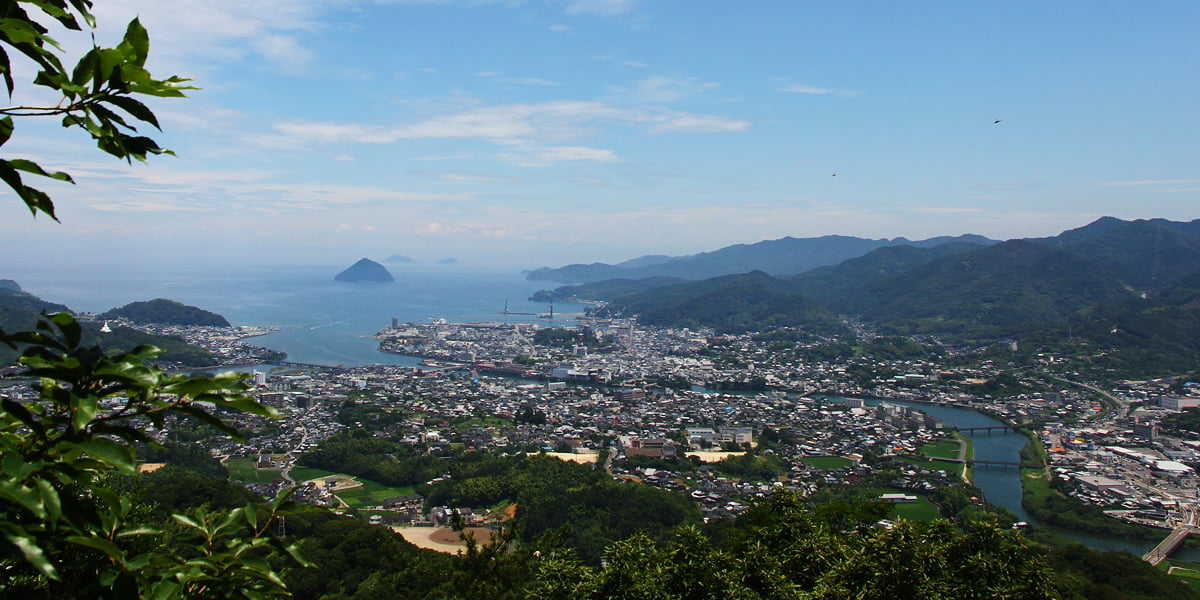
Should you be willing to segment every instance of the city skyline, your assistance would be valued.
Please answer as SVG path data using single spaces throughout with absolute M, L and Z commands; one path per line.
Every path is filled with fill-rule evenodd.
M 54 197 L 62 224 L 30 216 L 10 192 L 0 211 L 6 251 L 35 262 L 112 261 L 113 252 L 135 254 L 152 265 L 184 260 L 339 264 L 400 254 L 428 264 L 453 255 L 461 265 L 530 268 L 592 261 L 617 262 L 646 254 L 688 254 L 787 236 L 927 237 L 973 233 L 998 239 L 1052 235 L 1104 216 L 1192 220 L 1200 187 L 1195 161 L 1196 48 L 1192 27 L 1200 8 L 1185 4 L 1006 3 L 994 6 L 931 3 L 890 5 L 789 3 L 745 8 L 710 2 L 405 0 L 143 2 L 102 0 L 95 7 L 98 43 L 115 44 L 129 19 L 138 16 L 151 34 L 151 72 L 194 78 L 189 98 L 151 103 L 165 130 L 155 138 L 179 154 L 131 166 L 104 156 L 76 132 L 62 132 L 54 120 L 19 119 L 4 157 L 26 157 L 75 176 L 76 186 L 37 182 Z M 12 104 L 56 102 L 37 96 L 30 64 L 19 63 Z M 74 61 L 88 40 L 54 32 Z

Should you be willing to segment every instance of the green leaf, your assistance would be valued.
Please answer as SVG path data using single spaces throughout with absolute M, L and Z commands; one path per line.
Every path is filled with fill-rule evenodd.
M 7 142 L 10 138 L 14 129 L 14 122 L 10 116 L 6 116 L 0 119 L 0 146 Z
M 42 428 L 35 418 L 25 406 L 10 399 L 6 398 L 0 398 L 0 405 L 7 414 L 17 419 L 23 424 L 36 432 L 40 432 Z M 5 455 L 6 462 L 10 455 Z
M 5 535 L 6 539 L 20 550 L 24 558 L 28 562 L 44 576 L 55 581 L 59 580 L 56 570 L 46 557 L 44 552 L 32 537 L 13 533 L 6 530 Z
M 149 123 L 161 131 L 161 128 L 154 113 L 141 102 L 128 96 L 113 96 L 107 99 L 108 102 L 122 109 L 134 117 L 144 122 Z
M 44 479 L 37 479 L 36 484 L 40 494 L 41 503 L 52 526 L 56 525 L 59 520 L 63 515 L 61 499 L 57 489 L 48 481 Z
M 81 536 L 68 536 L 65 541 L 73 544 L 98 550 L 102 552 L 107 556 L 115 560 L 119 560 L 122 555 L 121 550 L 114 544 L 110 541 L 102 538 Z
M 183 586 L 173 581 L 168 580 L 156 583 L 151 590 L 147 600 L 171 600 L 182 597 Z
M 302 552 L 298 544 L 289 544 L 283 548 L 295 562 L 304 568 L 311 568 L 316 566 L 314 562 L 307 558 Z
M 147 526 L 139 526 L 122 530 L 122 531 L 117 534 L 117 537 L 125 537 L 141 535 L 154 535 L 162 533 L 162 530 Z
M 59 171 L 55 172 L 50 172 L 45 170 L 38 164 L 28 160 L 22 159 L 10 159 L 8 162 L 17 170 L 35 174 L 65 182 L 74 183 L 73 179 L 67 173 Z
M 121 472 L 127 474 L 136 474 L 136 465 L 131 448 L 124 445 L 105 438 L 95 438 L 78 444 L 88 455 L 116 468 Z
M 100 104 L 96 104 L 91 107 L 93 114 L 103 123 L 110 125 L 115 124 L 127 129 L 134 130 L 121 116 Z
M 171 515 L 174 520 L 184 525 L 198 530 L 202 530 L 204 529 L 200 522 L 189 516 L 177 513 Z
M 100 409 L 99 398 L 92 396 L 84 396 L 76 399 L 75 407 L 73 405 L 72 424 L 75 431 L 83 431 L 94 419 Z
M 19 481 L 23 480 L 33 472 L 34 466 L 28 463 L 20 454 L 13 452 L 4 455 L 0 461 L 0 465 L 3 469 L 4 474 L 14 481 Z M 4 409 L 8 409 L 7 403 Z
M 257 511 L 254 503 L 249 503 L 244 507 L 244 512 L 247 522 L 253 529 L 257 530 Z
M 97 71 L 100 65 L 100 48 L 93 47 L 90 51 L 85 54 L 77 63 L 71 75 L 70 82 L 79 89 L 97 77 Z
M 20 505 L 31 513 L 38 519 L 44 519 L 48 516 L 40 493 L 34 489 L 9 480 L 0 480 L 0 499 L 5 499 Z
M 0 33 L 3 37 L 3 41 L 11 45 L 30 44 L 37 44 L 45 35 L 35 29 L 30 22 L 21 19 L 5 18 L 0 20 Z
M 128 24 L 124 39 L 118 46 L 128 61 L 139 66 L 144 66 L 149 50 L 149 37 L 147 31 L 136 17 Z

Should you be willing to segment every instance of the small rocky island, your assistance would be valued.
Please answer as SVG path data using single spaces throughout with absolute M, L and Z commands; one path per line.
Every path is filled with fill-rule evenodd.
M 335 281 L 352 282 L 392 282 L 394 279 L 390 272 L 381 264 L 367 258 L 363 258 L 334 277 Z

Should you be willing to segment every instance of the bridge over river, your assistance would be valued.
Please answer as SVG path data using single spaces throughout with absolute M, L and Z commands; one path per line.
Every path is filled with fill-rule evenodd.
M 1200 516 L 1200 510 L 1191 504 L 1180 507 L 1184 514 L 1184 519 L 1166 538 L 1142 557 L 1146 561 L 1155 566 L 1162 562 L 1180 546 L 1186 540 L 1187 536 L 1196 530 Z

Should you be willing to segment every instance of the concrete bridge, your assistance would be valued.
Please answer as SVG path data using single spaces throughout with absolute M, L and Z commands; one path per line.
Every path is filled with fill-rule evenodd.
M 930 457 L 931 460 L 945 462 L 960 464 L 966 464 L 970 466 L 1014 468 L 1023 468 L 1040 469 L 1046 466 L 1040 463 L 1026 463 L 1006 461 L 998 461 L 969 459 L 938 457 Z
M 966 433 L 983 432 L 988 432 L 989 434 L 993 432 L 1016 431 L 1021 428 L 1027 428 L 1036 429 L 1041 427 L 1041 423 L 1031 422 L 1022 424 L 1005 424 L 990 426 L 968 427 L 944 427 L 943 429 Z
M 1142 557 L 1142 559 L 1156 566 L 1164 560 L 1180 546 L 1186 540 L 1187 536 L 1196 530 L 1200 516 L 1200 509 L 1190 504 L 1180 506 L 1185 516 L 1183 521 L 1160 543 Z

